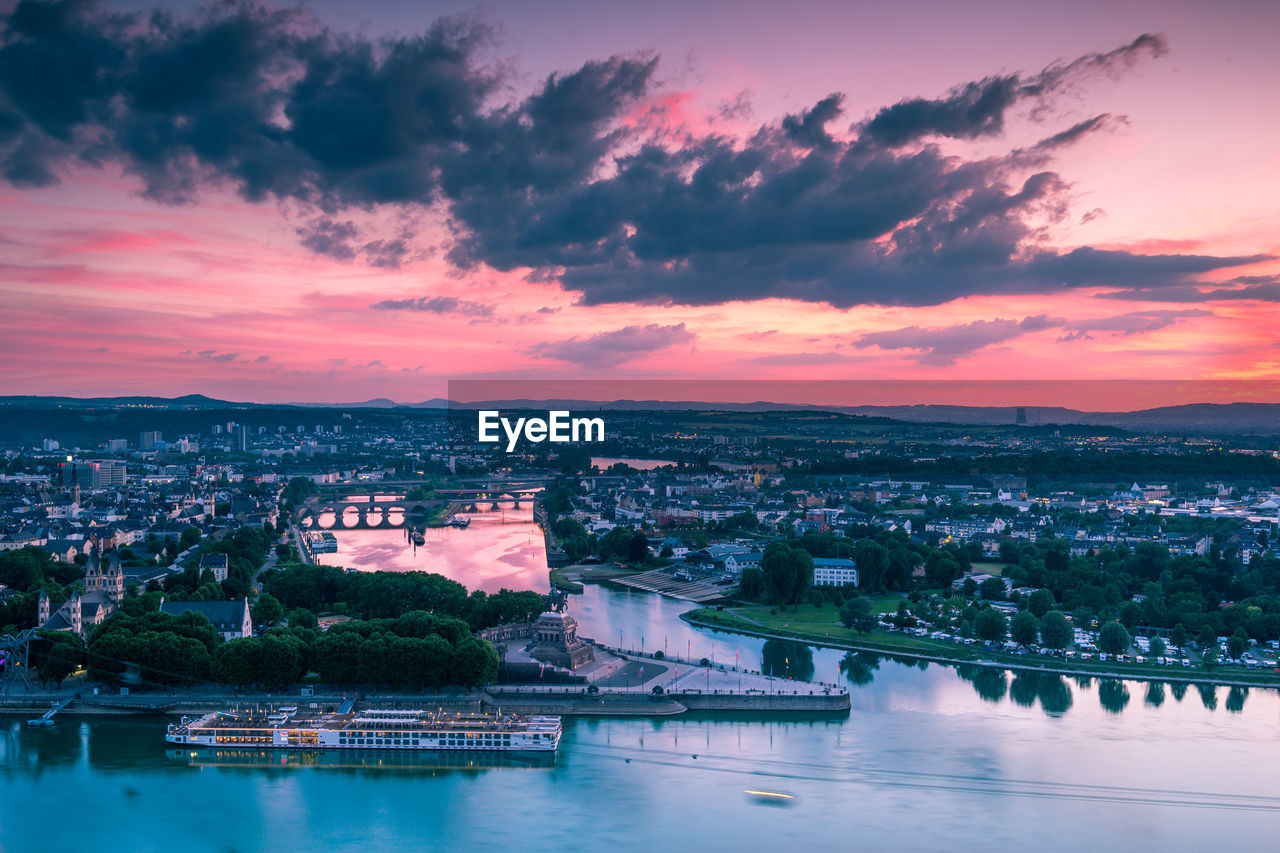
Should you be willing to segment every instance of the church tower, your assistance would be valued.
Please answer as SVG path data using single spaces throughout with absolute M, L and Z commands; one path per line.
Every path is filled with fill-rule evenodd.
M 103 588 L 110 600 L 117 604 L 124 599 L 124 574 L 118 554 L 112 553 L 108 560 L 108 565 L 103 578 Z
M 46 591 L 42 589 L 39 597 L 37 627 L 42 626 L 47 623 L 51 616 L 50 600 Z
M 91 550 L 86 564 L 85 585 L 86 594 L 104 590 L 104 573 L 102 565 L 101 553 L 95 544 Z
M 71 629 L 77 635 L 83 636 L 81 597 L 78 591 L 73 591 L 71 596 L 66 605 Z

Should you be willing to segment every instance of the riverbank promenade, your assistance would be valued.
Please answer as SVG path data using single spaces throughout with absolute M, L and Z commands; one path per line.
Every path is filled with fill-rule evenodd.
M 282 691 L 236 691 L 207 685 L 123 694 L 116 690 L 75 681 L 55 690 L 13 688 L 0 697 L 0 715 L 36 717 L 67 700 L 73 699 L 57 716 L 76 717 L 203 714 L 235 704 L 338 706 L 350 699 L 403 707 L 443 707 L 479 711 L 502 707 L 515 711 L 590 716 L 672 716 L 690 711 L 749 711 L 759 713 L 848 713 L 851 706 L 848 690 L 837 685 L 799 682 L 716 666 L 704 667 L 678 662 L 639 661 L 619 656 L 609 659 L 635 669 L 635 684 L 614 686 L 591 684 L 504 684 L 476 690 L 452 689 L 421 693 L 387 692 L 375 690 L 338 690 L 321 686 L 296 686 Z

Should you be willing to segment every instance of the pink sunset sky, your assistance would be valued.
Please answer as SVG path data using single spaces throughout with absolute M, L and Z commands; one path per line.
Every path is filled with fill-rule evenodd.
M 0 3 L 0 395 L 199 394 L 252 402 L 439 398 L 453 379 L 1153 379 L 1280 380 L 1280 126 L 1279 4 L 1171 2 L 1043 3 L 496 3 L 324 2 L 301 6 L 48 2 Z

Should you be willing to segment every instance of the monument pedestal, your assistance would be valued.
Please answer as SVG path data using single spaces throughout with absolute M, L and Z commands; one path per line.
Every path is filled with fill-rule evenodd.
M 564 669 L 572 671 L 590 664 L 594 659 L 594 649 L 576 636 L 577 623 L 571 616 L 559 611 L 550 611 L 542 614 L 532 626 L 531 641 L 526 650 L 533 659 Z

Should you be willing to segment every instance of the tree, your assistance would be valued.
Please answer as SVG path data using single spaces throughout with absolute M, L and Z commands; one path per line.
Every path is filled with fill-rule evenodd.
M 1229 636 L 1227 643 L 1229 656 L 1233 659 L 1239 659 L 1250 645 L 1248 635 L 1243 626 L 1236 629 L 1234 633 Z
M 1154 657 L 1161 657 L 1165 656 L 1167 650 L 1165 641 L 1160 636 L 1155 636 L 1150 640 L 1149 651 L 1150 655 Z
M 63 681 L 78 669 L 84 659 L 84 645 L 78 636 L 69 632 L 46 630 L 40 630 L 30 645 L 30 663 L 37 673 L 42 685 L 51 683 L 60 688 Z
M 201 531 L 197 528 L 193 526 L 187 526 L 182 530 L 179 540 L 179 550 L 186 550 L 197 544 L 201 541 Z
M 1051 610 L 1046 612 L 1040 623 L 1040 632 L 1043 646 L 1053 649 L 1064 649 L 1071 645 L 1074 634 L 1071 624 L 1060 610 Z
M 44 578 L 50 562 L 50 555 L 45 551 L 32 547 L 25 547 L 19 550 L 0 552 L 0 583 L 16 590 L 27 591 L 39 584 Z
M 214 655 L 211 669 L 214 680 L 220 683 L 244 687 L 254 683 L 256 679 L 257 659 L 259 652 L 259 641 L 253 638 L 239 638 L 226 643 L 218 648 Z
M 315 649 L 315 665 L 323 682 L 332 685 L 346 685 L 355 684 L 359 679 L 360 651 L 365 639 L 353 631 L 337 631 L 331 630 L 317 641 Z
M 812 584 L 813 576 L 813 558 L 808 552 L 781 542 L 774 542 L 767 547 L 761 561 L 761 568 L 766 588 L 773 602 L 784 605 L 797 603 Z
M 857 568 L 860 585 L 873 592 L 881 589 L 890 566 L 890 558 L 888 550 L 883 546 L 873 540 L 865 539 L 858 542 L 855 550 L 854 559 Z
M 1122 654 L 1127 651 L 1132 642 L 1131 635 L 1120 622 L 1113 620 L 1104 624 L 1099 632 L 1098 647 L 1103 652 L 1114 655 Z
M 256 663 L 256 682 L 269 688 L 282 689 L 299 681 L 303 674 L 303 666 L 307 653 L 306 644 L 299 638 L 290 634 L 280 633 L 272 633 L 260 639 L 260 651 Z
M 888 572 L 885 579 L 885 585 L 890 588 L 900 590 L 908 589 L 914 568 L 919 561 L 916 554 L 907 547 L 900 545 L 892 553 Z
M 298 608 L 288 613 L 288 622 L 291 627 L 300 627 L 313 629 L 318 629 L 318 620 L 314 613 L 304 608 Z
M 1006 588 L 1003 580 L 998 577 L 991 577 L 982 581 L 979 587 L 979 592 L 984 600 L 1003 600 L 1005 596 Z
M 975 628 L 979 638 L 992 642 L 1003 640 L 1007 631 L 1007 623 L 1005 617 L 1000 611 L 988 607 L 979 612 L 975 621 Z
M 752 601 L 759 601 L 765 591 L 765 582 L 761 568 L 752 566 L 744 569 L 741 576 L 740 585 L 740 593 L 743 598 Z
M 1038 589 L 1029 596 L 1028 603 L 1028 608 L 1033 615 L 1042 620 L 1048 612 L 1054 608 L 1054 597 L 1050 590 L 1042 588 Z
M 642 563 L 647 561 L 649 557 L 649 545 L 646 536 L 641 532 L 636 532 L 627 544 L 626 553 L 626 561 L 630 563 Z
M 599 556 L 604 560 L 611 560 L 625 557 L 631 543 L 637 534 L 634 528 L 619 526 L 611 529 L 600 539 L 598 547 Z
M 257 599 L 251 611 L 251 617 L 254 625 L 263 626 L 275 623 L 281 620 L 284 614 L 283 607 L 275 597 L 264 592 Z
M 1205 624 L 1198 633 L 1197 640 L 1198 645 L 1203 649 L 1207 649 L 1216 645 L 1217 641 L 1215 632 L 1210 625 Z
M 450 666 L 450 677 L 453 684 L 470 688 L 496 680 L 498 672 L 498 659 L 496 651 L 490 643 L 468 636 L 459 642 L 454 650 Z
M 1035 643 L 1038 637 L 1040 628 L 1040 621 L 1029 611 L 1020 611 L 1013 618 L 1010 625 L 1010 634 L 1012 639 L 1021 646 L 1027 646 Z
M 873 604 L 869 598 L 860 595 L 851 598 L 845 602 L 840 609 L 840 618 L 843 625 L 848 628 L 863 632 L 870 631 L 875 622 L 875 616 Z
M 949 587 L 952 582 L 960 577 L 963 571 L 963 566 L 940 548 L 930 552 L 925 562 L 925 568 L 926 584 L 931 588 L 942 588 Z
M 1138 625 L 1140 621 L 1142 613 L 1141 608 L 1136 602 L 1129 600 L 1124 602 L 1121 606 L 1119 614 L 1119 620 L 1124 626 L 1128 630 L 1132 631 L 1134 627 Z
M 1170 633 L 1170 643 L 1181 652 L 1188 639 L 1188 631 L 1183 623 L 1179 622 L 1173 628 Z
M 453 647 L 444 637 L 436 635 L 425 638 L 423 647 L 424 661 L 425 682 L 429 687 L 437 688 L 448 683 L 453 655 Z

